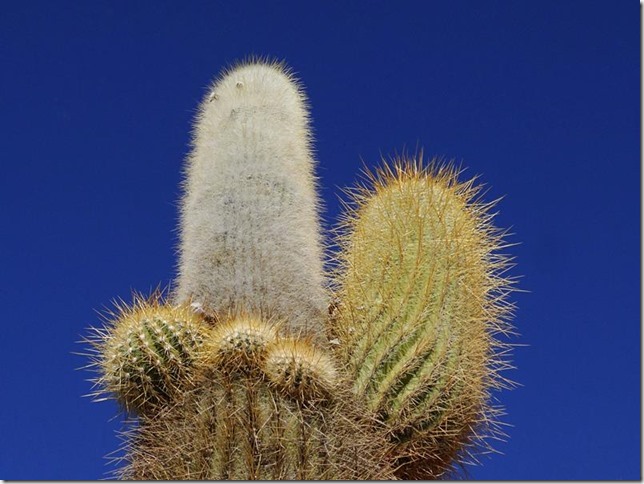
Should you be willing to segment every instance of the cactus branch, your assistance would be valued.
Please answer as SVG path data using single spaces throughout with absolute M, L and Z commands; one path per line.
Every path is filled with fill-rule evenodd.
M 369 184 L 352 191 L 352 208 L 346 213 L 341 233 L 336 298 L 341 302 L 331 330 L 339 340 L 342 357 L 353 380 L 353 393 L 366 399 L 368 407 L 391 428 L 391 440 L 395 443 L 400 476 L 406 478 L 437 478 L 452 468 L 456 456 L 495 428 L 486 424 L 496 412 L 490 405 L 490 390 L 504 385 L 504 380 L 497 377 L 497 369 L 503 366 L 503 346 L 493 335 L 510 331 L 508 321 L 512 307 L 506 299 L 513 282 L 502 275 L 510 262 L 497 252 L 502 244 L 502 234 L 491 225 L 490 206 L 477 201 L 479 190 L 472 181 L 459 183 L 456 169 L 451 166 L 432 163 L 424 167 L 420 159 L 400 158 L 367 176 Z

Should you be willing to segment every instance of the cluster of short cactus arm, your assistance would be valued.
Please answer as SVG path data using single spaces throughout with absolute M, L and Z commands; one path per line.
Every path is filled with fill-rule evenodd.
M 503 276 L 510 259 L 500 254 L 503 234 L 492 226 L 490 207 L 480 202 L 474 182 L 460 182 L 454 167 L 401 158 L 371 174 L 365 185 L 354 189 L 337 236 L 333 268 L 326 275 L 308 112 L 302 88 L 282 64 L 258 60 L 244 63 L 226 71 L 211 87 L 200 107 L 187 169 L 181 210 L 179 278 L 169 295 L 135 296 L 131 304 L 120 303 L 104 327 L 95 330 L 92 338 L 98 395 L 113 397 L 138 422 L 129 432 L 119 476 L 128 479 L 427 479 L 447 476 L 497 432 L 495 425 L 498 410 L 491 402 L 491 391 L 507 384 L 499 372 L 505 368 L 507 348 L 495 336 L 509 330 L 511 280 Z

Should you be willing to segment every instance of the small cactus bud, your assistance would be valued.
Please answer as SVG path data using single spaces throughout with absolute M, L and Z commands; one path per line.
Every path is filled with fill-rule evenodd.
M 105 328 L 95 331 L 96 337 L 91 341 L 98 353 L 95 363 L 99 370 L 100 375 L 96 382 L 100 388 L 98 395 L 111 394 L 129 411 L 144 413 L 149 409 L 173 397 L 179 388 L 188 384 L 190 380 L 188 373 L 192 367 L 198 350 L 202 343 L 206 333 L 201 317 L 193 312 L 188 305 L 170 306 L 157 299 L 147 300 L 137 296 L 132 306 L 119 305 Z
M 204 345 L 203 357 L 204 361 L 199 365 L 206 368 L 219 367 L 230 369 L 257 367 L 265 355 L 267 345 L 275 340 L 278 334 L 278 327 L 274 324 L 262 321 L 259 317 L 240 315 L 218 323 L 212 331 Z
M 268 349 L 263 368 L 270 381 L 283 392 L 291 396 L 305 400 L 324 398 L 333 396 L 333 390 L 337 383 L 337 375 L 332 361 L 326 354 L 308 342 L 289 338 L 276 341 Z

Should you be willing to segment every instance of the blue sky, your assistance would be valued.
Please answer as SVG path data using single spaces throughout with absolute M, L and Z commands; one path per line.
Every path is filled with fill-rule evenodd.
M 0 303 L 2 314 L 0 479 L 99 479 L 111 468 L 103 457 L 118 447 L 116 406 L 81 397 L 90 390 L 77 342 L 112 299 L 169 283 L 174 277 L 178 196 L 182 162 L 188 152 L 192 117 L 209 81 L 225 66 L 252 53 L 284 59 L 301 77 L 311 102 L 326 227 L 332 226 L 339 212 L 338 188 L 354 184 L 363 161 L 373 167 L 382 156 L 423 145 L 426 154 L 456 159 L 488 186 L 487 200 L 502 197 L 496 222 L 511 229 L 520 288 L 528 292 L 514 294 L 519 346 L 513 356 L 518 369 L 506 375 L 523 386 L 497 396 L 506 407 L 509 439 L 496 445 L 500 453 L 467 470 L 474 479 L 641 479 L 640 160 L 640 11 L 636 1 L 348 1 L 305 1 L 3 2 L 0 11 L 0 156 L 3 174 L 0 178 L 2 280 Z

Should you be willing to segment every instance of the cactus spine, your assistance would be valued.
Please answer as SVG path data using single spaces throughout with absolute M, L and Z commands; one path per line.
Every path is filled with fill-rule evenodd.
M 331 276 L 332 292 L 325 287 L 308 115 L 304 95 L 291 74 L 281 64 L 255 61 L 232 68 L 214 83 L 201 105 L 194 133 L 194 147 L 187 164 L 181 212 L 181 244 L 177 287 L 168 303 L 158 295 L 147 301 L 137 296 L 131 308 L 121 304 L 105 328 L 94 330 L 94 364 L 99 371 L 97 396 L 111 395 L 138 418 L 138 425 L 128 433 L 124 467 L 117 474 L 125 479 L 420 479 L 444 477 L 471 452 L 473 446 L 495 430 L 496 409 L 490 405 L 490 390 L 508 385 L 498 372 L 509 366 L 503 359 L 507 349 L 494 335 L 507 332 L 512 306 L 506 301 L 512 281 L 502 276 L 510 261 L 499 253 L 503 235 L 491 225 L 490 205 L 479 204 L 473 180 L 461 184 L 454 168 L 435 165 L 423 168 L 421 159 L 399 159 L 370 176 L 370 186 L 357 189 L 339 232 L 336 270 Z M 336 301 L 327 313 L 327 291 Z

